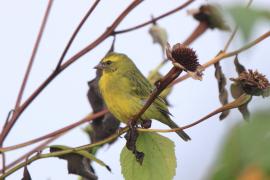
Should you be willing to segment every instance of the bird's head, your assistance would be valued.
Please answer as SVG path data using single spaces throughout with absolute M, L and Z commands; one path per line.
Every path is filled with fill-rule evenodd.
M 110 53 L 104 57 L 97 66 L 93 67 L 96 69 L 100 70 L 104 73 L 109 73 L 118 72 L 116 71 L 124 72 L 130 68 L 132 68 L 134 65 L 132 61 L 124 54 L 116 53 Z

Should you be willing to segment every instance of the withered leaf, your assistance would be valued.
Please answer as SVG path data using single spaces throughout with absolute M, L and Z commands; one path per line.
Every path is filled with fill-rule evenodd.
M 158 43 L 161 47 L 163 52 L 165 49 L 166 45 L 168 41 L 168 37 L 167 33 L 165 29 L 156 24 L 154 24 L 149 30 L 149 32 L 152 38 L 154 43 Z
M 119 128 L 120 124 L 120 121 L 115 118 L 111 113 L 108 113 L 103 116 L 94 120 L 90 125 L 91 127 L 92 125 L 92 133 L 90 134 L 89 135 L 92 142 L 96 142 L 104 139 L 115 133 Z M 93 110 L 93 112 L 98 112 L 106 108 L 106 106 L 99 92 L 98 85 L 98 81 L 100 77 L 101 72 L 97 70 L 96 77 L 96 78 L 88 82 L 89 89 L 87 95 L 90 104 Z
M 235 99 L 241 96 L 244 92 L 240 84 L 236 83 L 232 83 L 231 86 L 231 93 L 234 99 Z M 251 101 L 249 101 L 243 105 L 239 107 L 238 108 L 238 109 L 242 115 L 244 119 L 248 121 L 250 117 L 250 113 L 248 109 L 248 103 Z M 239 76 L 242 72 L 246 71 L 246 68 L 239 62 L 238 55 L 236 55 L 234 61 L 236 71 L 238 74 Z
M 32 180 L 31 176 L 28 170 L 27 166 L 24 166 L 23 176 L 22 180 Z
M 218 84 L 219 95 L 219 99 L 221 104 L 224 105 L 228 103 L 228 92 L 226 88 L 226 79 L 219 62 L 218 62 L 214 64 L 215 68 L 215 76 L 217 80 Z M 228 116 L 230 111 L 228 109 L 227 111 L 223 111 L 219 117 L 220 120 L 222 120 Z
M 232 83 L 230 88 L 231 92 L 233 98 L 236 99 L 241 96 L 244 92 L 240 84 L 234 83 Z M 252 100 L 250 99 L 249 101 L 241 106 L 238 107 L 238 109 L 242 115 L 244 119 L 248 121 L 250 117 L 250 113 L 248 109 L 248 103 Z
M 234 61 L 235 67 L 238 74 L 239 76 L 242 72 L 246 71 L 246 68 L 241 64 L 240 63 L 238 57 L 238 55 L 236 55 Z
M 110 167 L 90 153 L 84 150 L 82 150 L 80 151 L 64 155 L 58 156 L 58 158 L 62 159 L 67 160 L 68 166 L 68 172 L 72 174 L 75 174 L 81 176 L 90 180 L 94 180 L 98 178 L 97 177 L 94 173 L 94 171 L 92 167 L 90 165 L 90 161 L 93 161 L 97 163 L 102 166 L 106 167 L 107 170 L 111 171 Z M 53 145 L 55 146 L 50 146 L 50 152 L 55 152 L 63 150 L 70 149 L 70 147 L 59 145 Z

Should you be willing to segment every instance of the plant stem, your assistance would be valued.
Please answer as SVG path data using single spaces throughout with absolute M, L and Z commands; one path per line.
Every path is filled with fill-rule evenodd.
M 94 114 L 91 114 L 82 119 L 81 120 L 67 126 L 50 133 L 40 137 L 27 141 L 23 143 L 17 144 L 12 146 L 1 148 L 0 147 L 0 152 L 5 152 L 13 150 L 27 146 L 36 143 L 45 139 L 47 139 L 57 135 L 62 134 L 84 123 L 88 122 L 97 118 L 101 116 L 102 116 L 108 112 L 108 110 L 104 110 L 99 112 L 98 112 Z
M 55 70 L 58 71 L 70 47 L 74 40 L 81 28 L 88 18 L 92 13 L 95 9 L 100 1 L 101 0 L 96 0 L 94 4 L 92 5 L 83 18 L 73 33 L 64 50 L 60 58 Z
M 199 22 L 198 26 L 195 29 L 191 34 L 183 43 L 184 45 L 188 46 L 193 42 L 205 32 L 206 32 L 206 31 L 208 28 L 208 26 L 206 22 Z
M 124 33 L 138 29 L 145 26 L 153 23 L 161 19 L 174 13 L 179 11 L 184 8 L 196 0 L 189 0 L 187 1 L 178 7 L 170 11 L 159 16 L 155 18 L 151 18 L 151 20 L 145 22 L 140 24 L 126 29 L 115 31 L 114 34 L 119 34 Z
M 250 100 L 251 96 L 246 94 L 243 94 L 238 98 L 234 100 L 234 101 L 227 104 L 215 110 L 207 115 L 192 123 L 181 127 L 180 128 L 166 129 L 147 129 L 139 128 L 136 130 L 143 132 L 156 132 L 165 133 L 174 132 L 190 128 L 202 122 L 219 113 L 232 109 L 237 108 L 242 105 L 246 103 L 246 102 Z

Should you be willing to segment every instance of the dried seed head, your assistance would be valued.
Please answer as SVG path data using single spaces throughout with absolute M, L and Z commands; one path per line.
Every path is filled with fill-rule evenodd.
M 227 31 L 231 29 L 229 27 L 225 22 L 218 6 L 214 5 L 203 5 L 197 10 L 191 10 L 190 9 L 189 14 L 192 14 L 195 19 L 201 22 L 204 22 L 212 29 L 216 28 Z
M 197 56 L 194 50 L 182 44 L 178 43 L 179 44 L 175 44 L 172 49 L 172 58 L 178 63 L 183 66 L 186 70 L 190 71 L 195 72 L 200 64 L 199 64 Z
M 254 95 L 256 96 L 263 95 L 264 90 L 270 88 L 270 84 L 267 78 L 256 70 L 255 72 L 251 70 L 246 71 L 242 72 L 238 78 L 231 78 L 231 80 L 235 82 L 240 84 L 243 90 L 248 94 Z

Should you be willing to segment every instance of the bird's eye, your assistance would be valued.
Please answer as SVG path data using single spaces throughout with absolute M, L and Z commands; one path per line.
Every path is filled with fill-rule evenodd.
M 112 64 L 112 61 L 106 61 L 106 65 L 108 65 Z

